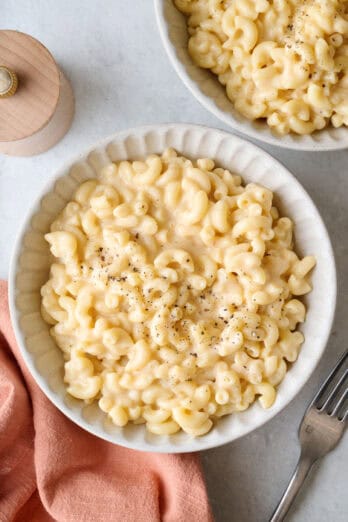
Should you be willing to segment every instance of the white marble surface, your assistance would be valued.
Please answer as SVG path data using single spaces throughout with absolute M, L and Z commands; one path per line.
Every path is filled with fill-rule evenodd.
M 0 156 L 0 277 L 7 278 L 12 246 L 17 229 L 36 194 L 59 165 L 77 151 L 88 148 L 94 141 L 119 129 L 153 122 L 191 122 L 226 128 L 196 102 L 177 77 L 166 57 L 158 34 L 151 0 L 1 0 L 0 27 L 28 32 L 43 42 L 51 51 L 72 82 L 76 98 L 76 116 L 69 134 L 53 150 L 29 160 Z M 300 153 L 265 147 L 291 170 L 310 193 L 322 214 L 330 232 L 337 259 L 339 290 L 336 320 L 325 356 L 309 383 L 285 410 L 265 426 L 241 440 L 217 449 L 208 451 L 202 455 L 210 497 L 217 522 L 266 522 L 279 498 L 298 457 L 297 428 L 306 405 L 319 384 L 337 357 L 346 347 L 348 304 L 348 282 L 346 268 L 348 249 L 348 151 L 333 153 Z M 299 522 L 345 522 L 348 516 L 347 475 L 348 436 L 317 466 L 301 492 L 288 520 Z

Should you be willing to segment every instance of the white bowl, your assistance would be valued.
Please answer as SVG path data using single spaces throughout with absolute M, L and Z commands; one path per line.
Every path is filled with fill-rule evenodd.
M 235 110 L 232 103 L 227 97 L 225 87 L 220 84 L 216 76 L 209 71 L 195 65 L 187 50 L 188 38 L 186 19 L 184 15 L 178 11 L 172 0 L 154 0 L 156 15 L 161 37 L 168 56 L 175 70 L 184 83 L 195 97 L 204 107 L 218 118 L 231 127 L 234 131 L 269 144 L 290 149 L 309 151 L 323 151 L 343 149 L 348 148 L 348 130 L 345 126 L 337 129 L 331 126 L 321 131 L 318 131 L 311 135 L 302 136 L 291 134 L 281 137 L 275 136 L 265 122 L 253 122 L 247 119 Z
M 142 127 L 121 132 L 100 142 L 95 148 L 69 162 L 59 169 L 29 213 L 18 235 L 11 264 L 9 287 L 11 316 L 17 340 L 23 357 L 32 375 L 47 397 L 70 419 L 88 431 L 111 442 L 139 450 L 174 453 L 201 450 L 224 444 L 250 432 L 270 419 L 290 402 L 309 378 L 323 353 L 333 320 L 336 296 L 335 264 L 331 246 L 326 229 L 316 208 L 308 195 L 298 182 L 285 168 L 269 155 L 253 145 L 225 132 L 204 127 L 182 124 L 167 124 Z M 314 254 L 318 261 L 313 277 L 313 290 L 307 298 L 308 316 L 302 330 L 306 339 L 297 361 L 290 370 L 279 387 L 277 398 L 272 408 L 264 411 L 257 402 L 247 411 L 222 418 L 208 435 L 194 439 L 183 433 L 162 437 L 147 433 L 143 425 L 130 425 L 125 428 L 114 427 L 95 404 L 87 405 L 68 396 L 63 381 L 63 355 L 49 335 L 49 328 L 40 316 L 40 287 L 47 280 L 49 269 L 49 249 L 43 237 L 53 220 L 70 199 L 78 184 L 87 179 L 95 176 L 100 167 L 108 162 L 128 159 L 145 158 L 148 154 L 161 152 L 167 147 L 174 147 L 185 156 L 193 158 L 205 157 L 214 158 L 219 165 L 241 175 L 246 182 L 257 182 L 265 185 L 275 192 L 281 211 L 292 218 L 295 223 L 297 248 L 300 254 Z

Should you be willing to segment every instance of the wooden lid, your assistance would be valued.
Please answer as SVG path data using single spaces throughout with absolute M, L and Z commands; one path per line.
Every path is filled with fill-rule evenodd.
M 0 99 L 0 142 L 8 142 L 22 139 L 32 135 L 45 126 L 54 114 L 58 102 L 60 91 L 60 73 L 58 67 L 49 51 L 38 41 L 32 37 L 20 32 L 9 30 L 0 30 L 0 64 L 12 70 L 18 76 L 18 88 L 15 94 L 8 98 Z

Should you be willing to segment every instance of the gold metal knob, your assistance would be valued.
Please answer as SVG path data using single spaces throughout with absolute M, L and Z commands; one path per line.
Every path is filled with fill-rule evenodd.
M 18 79 L 16 74 L 8 68 L 6 66 L 0 65 L 0 99 L 9 97 L 14 95 L 17 89 L 18 85 Z

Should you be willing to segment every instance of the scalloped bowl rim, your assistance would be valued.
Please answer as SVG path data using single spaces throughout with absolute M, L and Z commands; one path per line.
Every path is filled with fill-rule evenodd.
M 185 65 L 177 55 L 176 48 L 170 39 L 168 33 L 168 25 L 164 11 L 166 2 L 171 2 L 174 0 L 154 0 L 155 13 L 161 39 L 167 55 L 174 69 L 184 84 L 193 95 L 207 110 L 224 123 L 230 126 L 232 130 L 242 137 L 248 137 L 270 145 L 291 150 L 319 152 L 341 150 L 348 148 L 348 129 L 344 127 L 338 129 L 330 128 L 334 133 L 338 131 L 345 134 L 345 138 L 341 137 L 337 139 L 332 138 L 326 128 L 311 135 L 300 136 L 293 133 L 283 136 L 278 137 L 273 134 L 266 123 L 262 123 L 252 122 L 235 111 L 231 102 L 231 110 L 236 113 L 236 117 L 229 113 L 218 107 L 213 98 L 203 93 L 199 87 L 199 83 L 192 79 L 187 72 Z M 213 74 L 205 70 L 198 67 L 191 59 L 188 54 L 187 63 L 192 69 L 203 70 L 209 74 Z M 221 89 L 222 87 L 216 78 L 216 91 L 219 98 L 222 96 Z M 176 9 L 174 5 L 172 9 Z M 240 118 L 240 123 L 237 118 Z
M 146 125 L 123 130 L 113 134 L 88 147 L 85 152 L 75 155 L 63 164 L 48 181 L 30 207 L 19 229 L 15 242 L 10 264 L 9 279 L 9 300 L 10 314 L 15 335 L 22 356 L 31 375 L 43 392 L 56 407 L 73 422 L 88 432 L 104 440 L 132 449 L 162 453 L 183 453 L 208 449 L 223 445 L 244 436 L 265 424 L 286 407 L 295 397 L 306 383 L 317 366 L 324 352 L 331 329 L 335 313 L 337 290 L 335 260 L 329 236 L 324 223 L 317 209 L 309 195 L 293 175 L 276 159 L 259 147 L 243 139 L 225 131 L 201 125 L 169 123 L 171 124 L 162 124 Z M 26 347 L 26 341 L 19 323 L 19 313 L 15 302 L 16 294 L 16 276 L 23 238 L 29 226 L 32 217 L 40 204 L 43 197 L 50 192 L 58 180 L 68 173 L 76 163 L 87 158 L 94 150 L 107 146 L 116 140 L 120 142 L 130 135 L 155 131 L 164 133 L 174 129 L 216 133 L 222 138 L 227 138 L 234 141 L 240 145 L 249 147 L 250 152 L 263 156 L 282 172 L 282 174 L 310 204 L 315 215 L 315 220 L 321 229 L 322 239 L 326 244 L 328 251 L 328 270 L 330 274 L 330 289 L 327 304 L 326 324 L 320 340 L 319 349 L 313 357 L 304 374 L 298 380 L 296 390 L 291 394 L 281 401 L 277 400 L 272 408 L 262 411 L 262 419 L 258 418 L 254 425 L 244 427 L 239 433 L 219 434 L 211 440 L 205 440 L 205 436 L 190 439 L 183 445 L 171 443 L 171 436 L 167 436 L 161 445 L 152 445 L 146 441 L 134 444 L 121 436 L 112 435 L 97 426 L 92 426 L 81 418 L 60 399 L 59 395 L 50 388 L 45 379 L 37 369 Z

